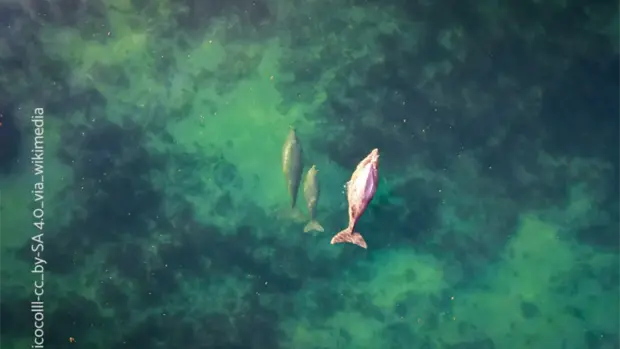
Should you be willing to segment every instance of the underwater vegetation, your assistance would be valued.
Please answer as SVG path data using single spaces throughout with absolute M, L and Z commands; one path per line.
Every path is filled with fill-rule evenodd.
M 245 349 L 411 348 L 416 349 L 618 349 L 619 308 L 618 101 L 618 6 L 604 2 L 463 2 L 433 3 L 422 1 L 242 1 L 81 1 L 65 0 L 58 2 L 0 2 L 0 196 L 1 234 L 0 347 L 11 349 L 33 345 L 33 259 L 44 260 L 45 343 L 46 347 Z M 373 183 L 374 197 L 356 225 L 369 249 L 329 241 L 348 224 L 346 184 L 359 162 L 377 147 L 381 155 L 379 175 Z M 30 118 L 34 108 L 45 108 L 45 222 L 42 253 L 33 252 L 33 182 L 31 155 L 34 134 Z M 300 195 L 295 205 L 302 219 L 291 213 L 292 202 L 283 171 L 282 146 L 292 125 L 303 149 L 291 170 L 302 193 L 304 174 L 319 168 L 320 198 L 309 211 Z M 325 231 L 304 232 L 304 226 L 315 219 Z

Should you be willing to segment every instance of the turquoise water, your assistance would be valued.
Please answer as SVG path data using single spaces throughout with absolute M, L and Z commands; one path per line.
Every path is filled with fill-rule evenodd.
M 619 347 L 619 154 L 618 11 L 615 2 L 463 2 L 311 0 L 307 1 L 64 1 L 0 2 L 0 246 L 1 274 L 0 326 L 1 348 L 178 349 L 610 349 Z M 330 243 L 332 236 L 348 226 L 346 184 L 359 162 L 376 147 L 380 151 L 377 192 L 356 226 L 369 247 Z M 290 127 L 295 129 L 303 155 L 296 209 L 292 209 L 281 157 Z M 325 232 L 303 232 L 309 220 L 302 179 L 314 164 L 320 188 L 315 217 Z

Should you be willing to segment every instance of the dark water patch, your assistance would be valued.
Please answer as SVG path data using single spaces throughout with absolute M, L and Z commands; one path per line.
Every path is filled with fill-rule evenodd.
M 601 223 L 586 227 L 577 229 L 576 236 L 578 240 L 589 245 L 594 246 L 611 251 L 618 251 L 620 244 L 620 235 L 618 234 L 619 230 L 617 215 L 615 219 L 611 219 L 611 224 L 607 223 Z M 616 206 L 606 207 L 601 209 L 615 208 L 617 213 L 617 204 Z
M 147 347 L 154 348 L 160 345 L 167 347 L 190 347 L 205 348 L 196 344 L 198 333 L 192 323 L 188 321 L 186 317 L 180 314 L 171 313 L 162 308 L 161 313 L 156 313 L 148 316 L 143 320 L 126 329 L 121 342 L 124 346 L 118 345 L 119 348 L 126 348 Z M 213 327 L 202 331 L 209 332 L 216 331 L 218 327 Z M 208 345 L 208 343 L 203 344 Z
M 573 61 L 565 75 L 558 79 L 552 81 L 546 86 L 545 97 L 543 101 L 542 122 L 549 135 L 544 147 L 556 156 L 574 156 L 598 159 L 611 166 L 611 170 L 598 174 L 599 178 L 590 179 L 592 185 L 599 185 L 606 194 L 597 209 L 610 217 L 609 222 L 582 228 L 577 233 L 577 238 L 584 243 L 616 251 L 618 247 L 618 193 L 620 186 L 618 181 L 619 165 L 618 131 L 620 125 L 618 97 L 620 93 L 619 80 L 619 60 L 617 55 L 612 57 L 608 56 L 590 57 Z M 580 175 L 588 182 L 587 172 Z
M 525 319 L 529 319 L 540 316 L 540 311 L 538 307 L 533 303 L 529 302 L 521 302 L 521 312 L 523 316 Z
M 572 306 L 567 306 L 566 308 L 566 312 L 573 317 L 581 321 L 586 321 L 586 319 L 584 316 L 583 310 L 580 309 L 580 308 Z
M 161 202 L 161 195 L 153 190 L 147 181 L 132 177 L 109 179 L 100 185 L 101 194 L 86 201 L 85 205 L 88 211 L 88 220 L 91 225 L 91 238 L 93 242 L 98 241 L 102 242 L 118 240 L 121 235 L 131 234 L 135 237 L 144 236 L 150 233 L 150 226 L 147 217 L 155 216 L 159 211 L 159 206 Z
M 20 3 L 15 3 L 5 2 L 0 5 L 0 25 L 4 28 L 8 28 L 12 25 L 14 25 L 15 20 L 18 19 L 23 18 L 24 13 L 24 9 Z M 3 31 L 3 34 L 9 32 L 7 31 Z
M 101 92 L 95 89 L 74 90 L 65 85 L 64 90 L 65 88 L 66 97 L 59 101 L 53 106 L 54 110 L 60 111 L 65 110 L 67 105 L 71 105 L 73 110 L 81 110 L 84 114 L 84 121 L 90 123 L 94 122 L 93 126 L 99 125 L 99 122 L 104 121 L 104 128 L 107 122 L 105 119 L 105 108 L 108 102 Z M 63 158 L 69 155 L 65 153 L 69 150 L 61 146 L 58 151 L 58 155 L 61 161 L 72 160 Z M 58 115 L 57 117 L 62 118 L 69 117 L 65 115 Z
M 247 22 L 251 29 L 259 29 L 265 25 L 272 19 L 272 15 L 266 0 L 245 0 L 243 6 L 239 6 L 243 14 L 243 19 Z
M 618 130 L 620 126 L 618 98 L 620 94 L 619 79 L 619 60 L 617 55 L 613 57 L 595 57 L 574 61 L 568 71 L 561 77 L 550 82 L 546 88 L 541 115 L 544 126 L 549 135 L 545 148 L 557 154 L 565 155 L 601 158 L 613 163 L 617 164 L 619 155 L 618 144 Z
M 196 0 L 185 0 L 186 11 L 179 11 L 176 15 L 177 24 L 181 30 L 191 35 L 194 35 L 205 30 L 212 24 L 212 20 L 222 14 L 229 2 L 225 0 L 206 1 Z
M 279 259 L 277 255 L 266 259 L 261 259 L 254 256 L 253 251 L 260 249 L 263 242 L 259 242 L 251 232 L 252 228 L 248 226 L 239 226 L 235 233 L 222 231 L 214 226 L 206 226 L 199 224 L 192 224 L 190 230 L 186 232 L 181 232 L 175 237 L 176 243 L 164 246 L 160 250 L 161 262 L 169 263 L 171 267 L 183 267 L 185 275 L 200 275 L 205 278 L 214 273 L 224 273 L 236 270 L 240 270 L 245 274 L 253 276 L 256 281 L 254 286 L 256 290 L 265 293 L 289 293 L 299 290 L 301 286 L 301 280 L 291 275 L 276 271 L 274 264 L 278 260 L 290 262 L 298 259 L 299 253 L 293 258 Z M 188 212 L 188 217 L 184 220 L 192 220 L 193 213 Z M 212 272 L 208 272 L 203 269 L 206 264 Z M 276 245 L 275 250 L 281 250 Z
M 230 193 L 225 193 L 215 200 L 215 208 L 214 213 L 220 216 L 224 217 L 228 215 L 233 212 L 235 208 L 233 200 Z
M 22 146 L 22 133 L 15 123 L 15 112 L 13 106 L 9 105 L 2 105 L 0 108 L 0 173 L 5 175 L 10 173 L 19 160 L 19 158 Z
M 588 349 L 601 349 L 608 348 L 617 349 L 620 347 L 619 342 L 619 337 L 617 333 L 607 333 L 602 331 L 598 331 L 586 330 L 584 336 L 584 338 Z
M 405 348 L 411 345 L 411 343 L 415 343 L 418 342 L 416 336 L 411 329 L 411 326 L 405 323 L 401 322 L 397 322 L 385 326 L 381 331 L 381 335 L 387 345 L 386 349 L 398 349 Z
M 46 344 L 53 346 L 61 346 L 68 342 L 68 334 L 86 334 L 93 328 L 105 331 L 110 325 L 100 312 L 100 309 L 96 303 L 83 297 L 76 293 L 70 293 L 58 301 L 53 311 L 46 313 Z M 88 341 L 86 335 L 85 341 Z
M 259 0 L 237 0 L 233 1 L 217 0 L 207 2 L 198 0 L 189 0 L 182 3 L 183 10 L 176 11 L 175 16 L 176 23 L 179 28 L 191 36 L 204 32 L 213 22 L 215 18 L 233 14 L 241 20 L 241 25 L 246 35 L 256 30 L 260 30 L 273 18 L 265 1 Z
M 145 140 L 144 132 L 139 129 L 137 125 L 129 123 L 123 127 L 102 120 L 96 127 L 81 127 L 65 131 L 68 141 L 63 145 L 62 159 L 75 170 L 74 175 L 79 181 L 75 184 L 91 194 L 84 199 L 83 207 L 86 211 L 86 215 L 91 242 L 113 241 L 121 235 L 131 232 L 135 237 L 148 234 L 150 219 L 159 215 L 162 198 L 161 194 L 154 190 L 147 175 L 154 169 L 164 165 L 163 160 L 150 154 L 141 145 Z M 72 225 L 81 225 L 77 221 Z M 74 150 L 81 149 L 80 153 Z
M 205 253 L 203 247 L 200 243 L 205 241 L 205 239 L 194 239 L 189 236 L 184 236 L 177 239 L 175 244 L 166 245 L 159 248 L 159 257 L 162 262 L 168 264 L 172 269 L 181 270 L 184 276 L 202 275 L 203 278 L 208 278 L 208 274 L 204 267 L 204 258 L 213 258 L 210 254 Z M 203 228 L 194 232 L 198 235 L 203 233 L 220 234 L 219 230 L 216 228 L 201 227 Z
M 416 239 L 425 236 L 425 233 L 433 230 L 439 223 L 438 213 L 441 202 L 441 197 L 435 187 L 424 180 L 418 179 L 412 179 L 392 190 L 392 196 L 403 198 L 406 209 L 406 213 L 401 213 L 403 228 L 410 227 L 409 231 L 402 229 L 401 234 L 406 238 L 412 239 L 416 243 L 423 242 Z
M 235 324 L 238 329 L 237 331 L 241 339 L 240 347 L 251 349 L 272 348 L 276 349 L 280 348 L 279 339 L 280 338 L 278 328 L 280 320 L 278 314 L 259 305 L 251 303 L 251 310 L 247 313 L 235 318 Z
M 122 321 L 128 321 L 131 315 L 130 310 L 129 297 L 126 293 L 126 287 L 124 287 L 122 283 L 119 283 L 114 279 L 102 282 L 101 282 L 97 289 L 98 298 L 102 307 L 109 308 L 113 308 L 115 311 L 115 317 Z
M 111 65 L 97 62 L 90 67 L 89 73 L 95 81 L 99 84 L 110 86 L 114 86 L 115 90 L 122 90 L 129 89 L 131 85 L 130 78 L 128 72 L 124 67 Z M 161 56 L 157 61 L 162 60 Z
M 469 336 L 476 331 L 476 327 L 472 324 L 468 322 L 464 321 L 459 321 L 458 324 L 458 333 L 462 336 L 464 337 Z
M 3 326 L 0 326 L 0 333 L 4 337 L 11 338 L 31 336 L 32 334 L 33 314 L 29 311 L 31 299 L 21 296 L 11 296 L 7 297 L 3 295 L 0 307 L 2 310 L 0 313 L 0 322 Z
M 107 256 L 105 265 L 111 268 L 115 266 L 121 278 L 125 278 L 129 280 L 144 281 L 148 274 L 147 272 L 148 254 L 150 250 L 150 246 L 146 246 L 138 241 L 134 241 L 119 245 L 112 249 L 110 249 Z

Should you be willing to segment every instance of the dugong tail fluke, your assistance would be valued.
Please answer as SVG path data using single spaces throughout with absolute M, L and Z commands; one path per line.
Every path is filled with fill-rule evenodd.
M 349 227 L 336 234 L 331 240 L 331 244 L 342 243 L 350 243 L 361 247 L 365 249 L 367 248 L 366 242 L 360 233 L 353 231 L 352 227 Z
M 305 233 L 312 232 L 310 231 L 324 232 L 324 229 L 319 222 L 315 220 L 311 220 L 310 222 L 305 225 L 304 230 Z

